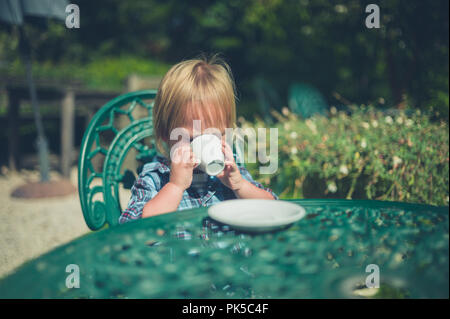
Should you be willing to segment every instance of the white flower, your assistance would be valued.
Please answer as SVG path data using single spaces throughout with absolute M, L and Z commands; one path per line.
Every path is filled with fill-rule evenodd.
M 396 166 L 397 166 L 402 163 L 402 159 L 400 157 L 396 156 L 394 156 L 393 159 L 393 165 Z
M 331 193 L 335 193 L 337 191 L 337 187 L 335 183 L 334 182 L 330 182 L 332 183 L 329 183 L 327 187 L 328 189 Z
M 415 122 L 411 119 L 407 119 L 405 123 L 406 126 L 409 127 L 413 125 L 414 123 Z
M 396 120 L 397 123 L 399 124 L 403 124 L 403 117 L 397 117 Z
M 361 147 L 364 148 L 368 147 L 367 146 L 366 140 L 364 139 L 362 139 L 361 143 Z
M 372 120 L 372 122 L 371 123 L 374 128 L 377 128 L 378 126 L 378 122 L 376 120 Z
M 290 137 L 293 139 L 296 139 L 298 136 L 297 132 L 294 131 L 290 133 Z
M 340 173 L 344 174 L 345 175 L 349 174 L 348 173 L 348 169 L 346 165 L 341 165 L 339 169 Z
M 385 122 L 389 124 L 392 124 L 393 122 L 393 120 L 391 116 L 386 116 L 385 118 Z
M 383 97 L 380 97 L 378 101 L 379 101 L 380 104 L 384 104 L 385 102 L 385 101 Z
M 337 115 L 337 108 L 334 106 L 333 105 L 330 109 L 331 114 L 335 115 L 336 113 Z
M 370 127 L 369 123 L 365 122 L 362 122 L 361 124 L 363 128 L 367 129 L 371 128 Z
M 288 116 L 290 112 L 288 108 L 287 107 L 283 107 L 282 110 L 282 114 L 286 116 Z
M 314 133 L 312 134 L 317 134 L 317 128 L 314 122 L 309 119 L 305 121 L 306 124 L 310 130 Z
M 295 155 L 299 152 L 298 151 L 296 147 L 292 147 L 291 150 L 291 154 Z

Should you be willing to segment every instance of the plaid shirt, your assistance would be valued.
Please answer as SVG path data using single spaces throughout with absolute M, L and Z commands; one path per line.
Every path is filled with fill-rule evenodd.
M 163 186 L 169 182 L 170 172 L 170 164 L 167 159 L 161 156 L 156 156 L 155 161 L 145 164 L 139 176 L 135 182 L 131 190 L 132 195 L 127 208 L 123 212 L 119 218 L 119 223 L 122 224 L 129 221 L 141 218 L 143 209 L 147 202 L 156 196 Z M 210 176 L 207 182 L 207 188 L 208 190 L 204 196 L 201 196 L 191 187 L 184 191 L 183 196 L 177 210 L 183 210 L 202 207 L 207 207 L 225 200 L 236 199 L 234 192 L 228 188 L 215 176 Z M 279 197 L 271 191 L 272 190 L 253 180 L 249 172 L 242 166 L 238 166 L 242 177 L 257 187 L 265 190 L 274 196 L 275 200 Z

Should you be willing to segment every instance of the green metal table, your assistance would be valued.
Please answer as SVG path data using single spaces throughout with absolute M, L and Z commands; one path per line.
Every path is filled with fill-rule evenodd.
M 237 233 L 227 225 L 219 224 L 208 217 L 206 208 L 172 213 L 141 220 L 91 233 L 27 263 L 0 282 L 0 298 L 356 298 L 360 297 L 383 298 L 449 298 L 449 222 L 448 207 L 442 207 L 390 202 L 347 200 L 294 200 L 306 209 L 307 216 L 286 229 L 277 232 L 261 234 Z M 79 288 L 68 288 L 65 283 L 69 275 L 65 267 L 73 263 L 79 267 Z M 368 265 L 377 265 L 379 273 L 380 288 L 366 288 L 366 278 L 375 273 L 366 271 Z

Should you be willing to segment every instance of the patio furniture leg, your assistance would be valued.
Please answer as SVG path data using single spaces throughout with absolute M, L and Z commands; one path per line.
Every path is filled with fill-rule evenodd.
M 71 90 L 67 90 L 63 98 L 62 104 L 61 125 L 61 172 L 64 177 L 70 177 L 70 172 L 71 166 L 73 162 L 74 156 L 74 127 L 75 115 L 74 117 L 75 109 L 75 93 Z
M 8 94 L 8 150 L 9 152 L 8 157 L 9 165 L 9 169 L 13 171 L 17 171 L 19 167 L 19 126 L 20 100 L 18 96 L 14 94 L 9 91 Z

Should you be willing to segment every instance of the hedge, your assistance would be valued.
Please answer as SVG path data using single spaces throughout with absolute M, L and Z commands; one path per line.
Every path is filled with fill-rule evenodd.
M 261 175 L 257 164 L 246 164 L 250 172 L 255 179 L 269 186 L 283 198 L 329 198 L 368 199 L 432 204 L 437 205 L 449 205 L 449 129 L 447 121 L 433 122 L 429 116 L 416 111 L 407 115 L 403 110 L 393 117 L 370 106 L 350 106 L 351 112 L 339 111 L 332 107 L 329 116 L 315 116 L 304 120 L 284 107 L 281 113 L 273 111 L 273 116 L 278 120 L 269 126 L 278 128 L 278 168 L 275 174 Z M 269 127 L 260 118 L 251 123 L 240 117 L 240 127 Z

